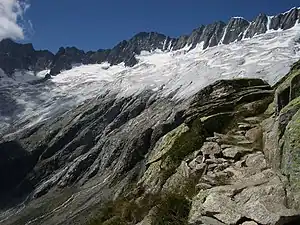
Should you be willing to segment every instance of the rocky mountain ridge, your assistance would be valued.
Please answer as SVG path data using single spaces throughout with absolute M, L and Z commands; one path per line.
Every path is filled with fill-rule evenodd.
M 10 40 L 4 40 L 0 42 L 0 66 L 7 74 L 11 74 L 16 70 L 29 70 L 40 71 L 46 69 L 50 69 L 50 75 L 58 75 L 63 70 L 71 69 L 74 64 L 92 64 L 106 62 L 115 65 L 123 62 L 127 66 L 133 66 L 139 62 L 135 56 L 141 53 L 141 51 L 152 51 L 158 49 L 164 51 L 177 50 L 189 46 L 189 50 L 195 48 L 197 44 L 203 43 L 203 49 L 223 44 L 227 44 L 247 38 L 251 38 L 255 35 L 263 34 L 270 30 L 284 30 L 292 28 L 297 23 L 299 23 L 300 15 L 300 8 L 293 8 L 287 12 L 279 14 L 275 16 L 268 16 L 264 14 L 260 14 L 254 20 L 250 22 L 241 17 L 233 17 L 227 24 L 221 21 L 216 22 L 205 26 L 203 25 L 196 29 L 190 34 L 181 36 L 178 38 L 174 38 L 154 32 L 142 32 L 137 34 L 129 40 L 124 40 L 111 49 L 101 49 L 97 51 L 91 51 L 85 52 L 74 47 L 61 47 L 58 52 L 54 54 L 48 51 L 35 51 L 31 44 L 17 44 Z

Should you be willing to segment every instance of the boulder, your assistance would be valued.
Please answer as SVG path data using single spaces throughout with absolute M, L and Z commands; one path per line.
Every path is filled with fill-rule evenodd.
M 247 155 L 245 163 L 247 167 L 251 167 L 253 168 L 260 169 L 262 170 L 267 168 L 267 163 L 264 154 L 262 152 L 258 152 L 256 153 Z
M 211 217 L 208 217 L 204 216 L 200 218 L 202 219 L 200 220 L 193 224 L 196 224 L 194 225 L 201 223 L 199 224 L 208 225 L 225 225 L 225 224 L 216 219 L 215 219 Z
M 214 187 L 210 189 L 200 191 L 196 197 L 193 200 L 189 218 L 189 223 L 194 224 L 201 221 L 203 216 L 204 217 L 210 216 L 226 224 L 236 224 L 243 218 L 247 218 L 264 225 L 271 225 L 279 224 L 282 219 L 292 218 L 299 213 L 292 209 L 287 208 L 285 204 L 286 200 L 285 189 L 284 185 L 279 177 L 272 170 L 266 170 L 248 178 L 242 179 L 231 185 Z
M 236 146 L 232 146 L 234 147 L 227 148 L 222 151 L 224 157 L 233 159 L 238 160 L 243 156 L 248 153 L 252 152 L 253 150 L 254 149 L 250 149 L 242 147 Z
M 281 159 L 281 155 L 279 145 L 279 140 L 278 121 L 275 121 L 275 118 L 270 117 L 262 122 L 263 136 L 263 151 L 268 164 L 273 168 L 276 170 L 280 169 Z
M 216 157 L 215 156 L 220 154 L 222 149 L 221 148 L 218 143 L 212 142 L 204 142 L 203 147 L 202 145 L 201 151 L 203 154 L 204 155 L 211 155 L 212 157 Z
M 256 127 L 251 129 L 246 132 L 245 137 L 253 144 L 253 148 L 255 148 L 257 150 L 262 150 L 262 146 L 263 142 L 262 144 L 263 133 L 261 128 L 260 127 Z
M 252 221 L 245 221 L 247 222 L 243 222 L 242 225 L 258 225 L 256 222 Z

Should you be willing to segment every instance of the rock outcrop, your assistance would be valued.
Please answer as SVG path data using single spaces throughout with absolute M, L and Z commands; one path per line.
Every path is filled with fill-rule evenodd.
M 232 18 L 229 22 L 225 30 L 224 38 L 222 41 L 223 44 L 227 44 L 231 43 L 235 41 L 240 41 L 243 37 L 245 32 L 249 25 L 249 22 L 246 20 L 242 18 Z
M 257 35 L 262 34 L 266 32 L 268 28 L 268 16 L 264 14 L 260 14 L 253 22 L 251 22 L 245 34 L 245 38 L 250 38 L 257 34 Z
M 271 18 L 270 25 L 270 29 L 278 30 L 279 29 L 288 29 L 294 26 L 294 25 L 299 18 L 299 8 L 292 8 L 292 9 L 285 13 L 282 13 L 278 15 Z
M 300 189 L 298 176 L 299 170 L 299 145 L 298 141 L 299 133 L 299 111 L 300 107 L 299 102 L 299 89 L 298 82 L 300 78 L 299 62 L 292 67 L 291 71 L 279 84 L 276 91 L 275 106 L 276 117 L 266 120 L 264 124 L 265 126 L 265 132 L 266 146 L 264 150 L 265 151 L 269 161 L 273 168 L 281 171 L 288 179 L 290 183 L 291 192 L 293 195 L 295 207 L 299 207 Z M 273 139 L 273 150 L 267 147 L 271 141 L 270 139 Z

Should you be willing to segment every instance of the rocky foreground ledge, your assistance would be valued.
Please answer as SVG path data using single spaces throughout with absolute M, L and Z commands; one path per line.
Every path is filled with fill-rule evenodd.
M 0 218 L 1 224 L 87 224 L 94 225 L 125 224 L 154 225 L 158 224 L 222 225 L 226 224 L 263 225 L 300 224 L 300 153 L 300 61 L 293 66 L 290 73 L 273 88 L 260 79 L 221 80 L 205 88 L 188 100 L 179 102 L 172 100 L 172 96 L 161 98 L 157 93 L 146 91 L 136 96 L 118 99 L 113 96 L 102 96 L 88 101 L 58 118 L 52 119 L 29 129 L 3 137 L 0 146 L 0 197 L 1 209 Z

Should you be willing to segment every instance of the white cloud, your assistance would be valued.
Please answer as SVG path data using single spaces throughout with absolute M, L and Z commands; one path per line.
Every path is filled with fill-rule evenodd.
M 7 38 L 18 39 L 24 39 L 24 27 L 22 24 L 24 21 L 24 14 L 28 9 L 31 5 L 25 0 L 0 0 L 0 40 Z

